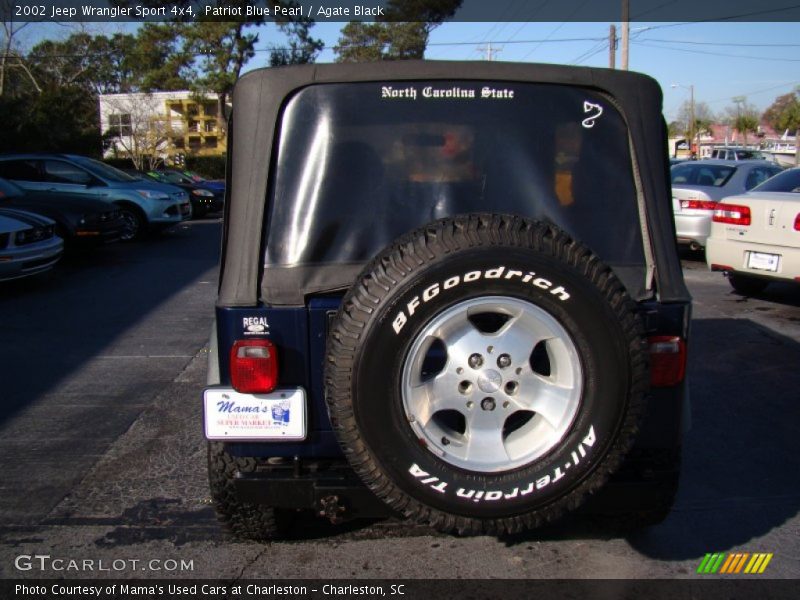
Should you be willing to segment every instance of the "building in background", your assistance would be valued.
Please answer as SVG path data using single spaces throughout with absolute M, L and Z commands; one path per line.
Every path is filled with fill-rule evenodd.
M 218 113 L 218 100 L 215 94 L 198 94 L 187 91 L 99 95 L 100 128 L 105 141 L 104 158 L 130 158 L 137 169 L 150 169 L 162 164 L 182 164 L 187 155 L 200 156 L 223 156 L 226 151 L 226 134 Z

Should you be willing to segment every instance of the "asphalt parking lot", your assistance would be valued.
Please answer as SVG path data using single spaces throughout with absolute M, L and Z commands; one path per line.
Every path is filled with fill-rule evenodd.
M 574 519 L 522 536 L 460 538 L 395 521 L 353 523 L 337 528 L 308 520 L 296 523 L 287 540 L 265 544 L 236 542 L 219 527 L 208 501 L 199 395 L 205 379 L 206 343 L 213 315 L 220 230 L 218 219 L 190 222 L 155 238 L 130 245 L 117 244 L 70 258 L 47 278 L 0 287 L 0 390 L 0 460 L 5 467 L 0 483 L 0 578 L 147 577 L 157 575 L 235 580 L 262 578 L 693 578 L 706 552 L 766 552 L 775 554 L 763 578 L 800 577 L 800 462 L 796 431 L 800 418 L 800 288 L 777 284 L 755 299 L 732 294 L 722 275 L 708 272 L 695 255 L 684 255 L 685 276 L 695 299 L 690 365 L 693 428 L 686 441 L 681 488 L 674 511 L 662 525 L 625 538 L 595 522 Z M 21 569 L 16 557 L 35 554 L 72 559 L 128 561 L 121 571 Z M 187 567 L 163 570 L 140 566 L 154 559 Z

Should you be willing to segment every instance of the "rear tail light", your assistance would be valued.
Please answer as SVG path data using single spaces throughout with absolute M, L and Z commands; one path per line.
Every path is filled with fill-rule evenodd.
M 731 204 L 719 203 L 716 207 L 712 218 L 713 222 L 749 226 L 751 223 L 751 215 L 750 208 L 746 206 L 736 205 Z
M 719 271 L 730 272 L 734 270 L 733 267 L 726 265 L 722 265 L 714 263 L 713 262 L 710 266 L 711 271 Z
M 682 209 L 714 210 L 717 205 L 717 201 L 705 200 L 690 199 L 688 200 L 681 200 L 680 204 Z
M 278 364 L 276 348 L 271 341 L 264 339 L 257 340 L 239 340 L 234 343 L 230 356 L 230 366 L 231 382 L 234 389 L 242 393 L 267 393 L 274 390 L 278 382 Z
M 795 218 L 794 223 L 794 230 L 799 231 L 800 231 L 800 213 L 798 213 Z
M 686 365 L 686 346 L 684 340 L 677 336 L 653 336 L 648 339 L 650 351 L 651 385 L 655 387 L 667 387 L 676 385 L 684 381 Z

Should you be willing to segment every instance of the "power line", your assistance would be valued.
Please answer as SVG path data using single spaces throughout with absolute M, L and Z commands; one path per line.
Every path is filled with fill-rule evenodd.
M 687 53 L 694 54 L 699 54 L 721 56 L 731 59 L 741 59 L 764 60 L 786 62 L 800 62 L 800 59 L 795 59 L 760 56 L 753 56 L 738 54 L 723 53 L 698 50 L 691 50 L 683 48 L 679 48 L 645 43 L 641 41 L 634 41 L 633 43 L 640 46 L 654 48 L 663 49 Z
M 607 38 L 591 37 L 569 38 L 495 41 L 492 44 L 530 44 L 583 42 L 590 41 L 594 42 L 601 41 L 605 42 Z M 93 58 L 98 57 L 119 58 L 119 54 L 115 52 L 98 52 L 94 53 L 71 53 L 49 54 L 28 54 L 28 58 L 46 59 L 53 58 Z M 474 46 L 476 42 L 439 42 L 430 44 L 426 46 Z M 268 48 L 256 48 L 252 51 L 256 53 L 270 52 L 274 50 L 291 50 L 291 47 L 283 46 L 275 46 Z M 151 53 L 145 53 L 141 52 L 127 53 L 125 57 L 146 57 L 161 54 L 155 51 Z M 191 56 L 199 56 L 214 55 L 213 51 L 178 52 Z M 360 47 L 357 45 L 335 46 L 342 49 Z M 334 47 L 326 47 L 321 50 L 332 50 Z
M 793 82 L 789 82 L 757 90 L 752 91 L 738 95 L 747 96 L 751 96 L 770 91 L 783 88 L 790 85 L 793 86 L 800 84 L 800 81 Z M 710 104 L 725 101 L 730 100 L 730 95 L 725 97 L 707 101 L 706 102 Z
M 608 46 L 608 41 L 604 39 L 594 45 L 588 50 L 579 56 L 571 62 L 571 64 L 578 65 L 599 53 L 600 52 L 605 50 Z
M 684 40 L 673 40 L 650 38 L 640 39 L 639 42 L 653 42 L 678 44 L 697 45 L 720 46 L 743 47 L 774 47 L 778 48 L 783 47 L 800 47 L 800 44 L 782 43 L 753 43 L 731 42 L 707 42 Z

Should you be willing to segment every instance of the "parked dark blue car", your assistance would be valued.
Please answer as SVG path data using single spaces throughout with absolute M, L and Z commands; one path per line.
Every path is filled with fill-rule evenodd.
M 152 181 L 137 179 L 115 168 L 88 157 L 66 154 L 43 154 L 17 154 L 0 156 L 0 177 L 13 181 L 26 190 L 90 195 L 115 204 L 122 214 L 125 224 L 122 240 L 134 240 L 147 231 L 165 228 L 190 218 L 191 212 L 188 194 L 179 188 Z

